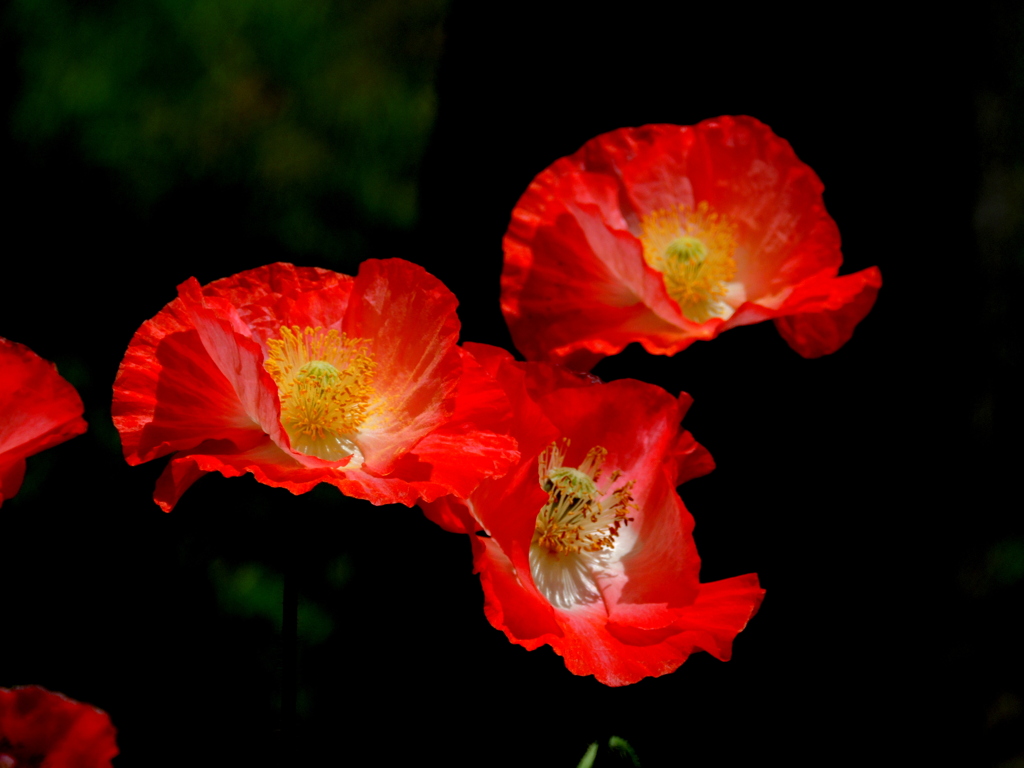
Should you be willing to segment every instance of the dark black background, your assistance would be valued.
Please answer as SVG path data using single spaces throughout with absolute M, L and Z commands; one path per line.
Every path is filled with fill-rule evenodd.
M 300 739 L 285 752 L 316 765 L 576 765 L 590 741 L 628 738 L 644 766 L 819 765 L 1021 765 L 1024 757 L 1024 685 L 1018 617 L 1022 601 L 1019 477 L 1021 213 L 1014 170 L 1021 161 L 1021 15 L 1008 4 L 980 3 L 960 15 L 908 14 L 889 5 L 847 4 L 814 14 L 765 5 L 625 3 L 603 12 L 592 4 L 529 0 L 512 4 L 456 2 L 448 18 L 438 83 L 439 115 L 422 168 L 420 224 L 413 230 L 370 229 L 365 256 L 406 258 L 424 265 L 459 296 L 464 339 L 512 347 L 498 307 L 501 241 L 512 207 L 535 173 L 602 131 L 653 122 L 688 124 L 722 114 L 751 114 L 773 127 L 824 180 L 826 204 L 843 234 L 846 273 L 878 264 L 885 280 L 876 307 L 838 354 L 810 362 L 791 352 L 770 324 L 741 328 L 667 359 L 632 348 L 594 370 L 605 379 L 637 378 L 695 396 L 685 424 L 716 458 L 718 470 L 680 490 L 696 519 L 704 581 L 757 571 L 768 596 L 725 664 L 699 653 L 672 675 L 616 690 L 570 674 L 549 648 L 527 653 L 487 624 L 467 542 L 428 523 L 418 511 L 345 499 L 326 486 L 299 498 L 245 479 L 205 478 L 166 516 L 150 500 L 160 462 L 131 469 L 121 460 L 109 416 L 110 385 L 131 334 L 192 274 L 202 283 L 272 261 L 316 262 L 274 245 L 228 187 L 196 185 L 142 213 L 116 178 L 80 159 L 70 142 L 32 151 L 7 138 L 6 244 L 0 281 L 0 333 L 55 361 L 84 396 L 89 433 L 31 459 L 24 491 L 0 509 L 0 685 L 38 683 L 106 709 L 119 729 L 120 766 L 276 764 L 279 649 L 271 622 L 223 611 L 211 585 L 210 562 L 259 562 L 279 571 L 283 515 L 300 527 L 303 594 L 329 610 L 335 631 L 303 652 Z M 18 40 L 8 33 L 5 59 L 13 72 Z M 9 75 L 8 106 L 18 98 L 18 75 Z

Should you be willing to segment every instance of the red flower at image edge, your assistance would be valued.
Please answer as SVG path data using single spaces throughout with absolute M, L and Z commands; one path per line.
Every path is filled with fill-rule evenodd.
M 83 704 L 36 686 L 9 689 L 0 688 L 0 768 L 110 768 L 112 759 L 119 753 L 115 740 L 116 732 L 107 714 L 87 704 Z
M 0 338 L 0 504 L 14 496 L 21 487 L 26 467 L 26 457 L 63 442 L 86 431 L 88 424 L 81 418 L 84 408 L 76 389 L 59 375 L 54 365 L 41 358 L 25 346 Z
M 692 538 L 693 520 L 674 488 L 714 468 L 710 454 L 678 425 L 692 400 L 685 393 L 677 399 L 656 386 L 633 380 L 598 383 L 593 378 L 544 363 L 517 363 L 503 350 L 472 344 L 466 346 L 506 388 L 514 407 L 513 431 L 522 452 L 522 462 L 503 478 L 485 481 L 464 502 L 450 497 L 423 506 L 426 515 L 450 531 L 472 533 L 482 529 L 488 536 L 470 535 L 485 597 L 485 616 L 511 640 L 531 650 L 548 643 L 576 675 L 594 675 L 600 682 L 617 687 L 674 671 L 696 650 L 705 650 L 721 660 L 730 659 L 732 642 L 758 608 L 764 595 L 755 573 L 703 584 L 699 580 L 700 560 Z
M 504 242 L 505 258 L 501 304 L 516 345 L 528 359 L 564 362 L 581 370 L 637 341 L 650 353 L 673 355 L 699 339 L 710 340 L 726 329 L 771 319 L 790 346 L 806 358 L 832 353 L 849 340 L 857 323 L 869 312 L 882 282 L 877 267 L 837 278 L 842 261 L 839 232 L 822 201 L 823 186 L 813 170 L 799 160 L 788 143 L 751 116 L 708 119 L 694 126 L 656 125 L 621 129 L 596 137 L 571 156 L 560 159 L 536 177 L 517 204 Z
M 331 483 L 347 494 L 379 504 L 398 502 L 408 505 L 450 493 L 466 495 L 485 477 L 501 474 L 519 457 L 508 431 L 508 401 L 500 387 L 456 344 L 459 328 L 454 294 L 420 267 L 399 259 L 364 261 L 356 277 L 278 262 L 201 286 L 193 277 L 178 287 L 178 297 L 136 332 L 119 369 L 114 388 L 113 414 L 127 461 L 133 465 L 174 453 L 157 484 L 154 500 L 168 512 L 185 490 L 204 473 L 216 471 L 229 478 L 251 472 L 259 482 L 302 494 L 321 482 Z

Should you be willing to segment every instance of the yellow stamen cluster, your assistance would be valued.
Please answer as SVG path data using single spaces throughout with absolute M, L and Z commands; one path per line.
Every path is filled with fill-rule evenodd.
M 719 213 L 712 210 L 707 201 L 702 201 L 695 209 L 679 205 L 653 211 L 642 217 L 640 238 L 646 263 L 661 273 L 669 296 L 679 304 L 684 316 L 695 322 L 703 322 L 716 315 L 721 299 L 727 292 L 726 284 L 736 276 L 736 265 L 733 257 L 736 247 L 735 226 Z
M 633 519 L 627 515 L 635 507 L 631 493 L 635 481 L 629 481 L 613 491 L 609 487 L 619 479 L 620 471 L 610 474 L 610 482 L 603 488 L 598 485 L 607 453 L 605 448 L 598 446 L 592 448 L 578 468 L 563 467 L 562 463 L 569 441 L 565 440 L 561 446 L 553 442 L 539 457 L 539 475 L 541 487 L 549 494 L 549 499 L 537 515 L 533 544 L 544 548 L 553 554 L 593 552 L 611 548 L 622 527 Z
M 371 402 L 375 394 L 372 384 L 375 365 L 366 340 L 348 337 L 339 331 L 313 327 L 283 326 L 279 338 L 268 341 L 269 352 L 264 366 L 278 386 L 281 405 L 281 421 L 294 450 L 330 461 L 346 458 L 355 452 L 354 436 L 373 411 Z

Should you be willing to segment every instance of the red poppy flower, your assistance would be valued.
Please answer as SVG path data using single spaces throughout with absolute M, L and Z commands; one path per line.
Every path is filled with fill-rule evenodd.
M 822 204 L 823 185 L 813 171 L 796 157 L 789 144 L 756 119 L 740 116 L 706 120 L 694 126 L 655 125 L 617 130 L 594 138 L 573 155 L 556 161 L 533 181 L 516 206 L 504 241 L 505 263 L 502 278 L 502 308 L 516 344 L 528 359 L 564 362 L 583 369 L 637 341 L 650 353 L 672 355 L 699 339 L 710 340 L 726 329 L 771 319 L 790 346 L 806 358 L 832 353 L 850 339 L 856 325 L 872 307 L 882 280 L 876 267 L 837 277 L 842 261 L 838 229 Z
M 763 596 L 755 573 L 703 584 L 698 579 L 700 561 L 692 538 L 693 520 L 676 491 L 676 486 L 715 467 L 709 453 L 678 425 L 692 400 L 685 393 L 677 399 L 658 387 L 631 379 L 597 384 L 593 378 L 543 363 L 516 363 L 505 351 L 467 344 L 478 360 L 504 384 L 514 408 L 514 429 L 523 458 L 504 478 L 485 481 L 464 502 L 450 497 L 423 505 L 426 515 L 448 529 L 463 532 L 485 531 L 486 536 L 472 536 L 476 570 L 481 575 L 487 619 L 513 642 L 531 650 L 548 643 L 562 657 L 571 673 L 594 676 L 607 685 L 623 685 L 676 670 L 693 651 L 705 650 L 721 660 L 730 659 L 732 642 L 758 608 Z
M 87 704 L 83 704 L 36 686 L 9 689 L 0 688 L 0 768 L 110 768 L 112 759 L 119 753 L 115 740 L 116 732 L 107 714 Z
M 154 500 L 167 512 L 196 479 L 213 470 L 231 478 L 249 472 L 261 483 L 303 494 L 321 481 L 333 484 L 344 493 L 380 504 L 398 502 L 408 505 L 450 493 L 467 495 L 482 478 L 503 473 L 519 454 L 507 433 L 508 403 L 500 387 L 456 343 L 459 330 L 455 296 L 421 267 L 399 259 L 364 261 L 356 278 L 321 269 L 279 263 L 243 272 L 202 287 L 193 277 L 178 287 L 178 297 L 135 333 L 115 380 L 113 414 L 127 461 L 133 465 L 169 454 L 175 454 L 157 484 Z
M 25 471 L 27 457 L 81 434 L 88 428 L 82 417 L 83 404 L 76 390 L 58 374 L 55 366 L 41 358 L 25 346 L 0 338 L 0 503 L 14 496 L 21 486 Z

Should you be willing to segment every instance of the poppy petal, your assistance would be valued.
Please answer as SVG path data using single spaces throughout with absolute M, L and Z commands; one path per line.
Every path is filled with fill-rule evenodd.
M 461 356 L 456 346 L 460 326 L 455 310 L 458 302 L 442 283 L 418 266 L 398 259 L 365 262 L 356 278 L 344 328 L 349 337 L 373 339 L 372 349 L 376 366 L 373 385 L 382 407 L 361 430 L 359 442 L 368 471 L 381 475 L 390 474 L 396 461 L 421 439 L 450 419 L 462 366 Z
M 881 278 L 876 268 L 861 285 L 860 297 L 848 299 L 849 309 L 801 309 L 802 297 L 822 293 L 821 276 L 837 279 L 842 260 L 839 232 L 822 201 L 823 185 L 812 169 L 798 159 L 788 143 L 754 118 L 724 116 L 688 126 L 662 124 L 620 129 L 594 138 L 569 157 L 558 160 L 536 177 L 518 202 L 504 241 L 505 263 L 502 278 L 502 309 L 517 347 L 528 359 L 570 363 L 585 368 L 637 341 L 651 353 L 673 355 L 698 340 L 710 340 L 729 328 L 793 315 L 792 321 L 776 323 L 795 350 L 808 357 L 831 353 L 848 340 L 857 322 L 868 312 Z M 849 293 L 848 287 L 835 285 L 829 295 Z
M 347 494 L 379 504 L 432 501 L 451 493 L 467 495 L 481 479 L 503 473 L 518 456 L 515 440 L 507 435 L 509 398 L 482 367 L 456 345 L 459 330 L 455 298 L 440 282 L 416 265 L 396 259 L 364 262 L 356 279 L 324 270 L 280 263 L 251 270 L 202 286 L 193 278 L 179 286 L 179 296 L 136 332 L 115 381 L 113 413 L 127 460 L 134 465 L 167 454 L 175 454 L 157 484 L 155 501 L 167 511 L 201 475 L 214 471 L 231 478 L 250 473 L 261 483 L 303 494 L 319 482 L 328 482 Z M 352 361 L 338 354 L 350 338 L 365 364 L 366 380 L 353 389 L 343 374 Z M 288 424 L 306 442 L 296 451 L 282 421 L 281 404 L 284 397 L 293 398 Z M 367 406 L 370 414 L 351 421 L 347 409 Z
M 23 345 L 0 338 L 0 503 L 14 496 L 20 488 L 25 472 L 25 458 L 86 432 L 87 425 L 82 416 L 84 408 L 82 401 L 74 387 L 59 375 L 55 365 L 43 359 Z
M 849 341 L 857 324 L 865 317 L 874 305 L 882 281 L 878 268 L 872 267 L 850 275 L 805 282 L 795 294 L 791 304 L 799 303 L 808 310 L 785 315 L 775 319 L 775 325 L 790 347 L 806 358 L 815 358 L 832 353 Z
M 707 650 L 723 660 L 729 657 L 732 640 L 756 610 L 763 594 L 754 574 L 705 585 L 699 582 L 700 559 L 692 536 L 694 522 L 675 489 L 678 483 L 710 471 L 715 465 L 707 451 L 679 426 L 692 400 L 685 393 L 676 398 L 654 385 L 628 379 L 608 383 L 547 363 L 516 363 L 508 353 L 471 345 L 475 358 L 505 388 L 512 406 L 512 432 L 523 456 L 505 476 L 484 480 L 464 502 L 445 501 L 426 505 L 427 515 L 450 530 L 487 535 L 471 535 L 475 571 L 480 574 L 487 619 L 513 642 L 530 650 L 549 644 L 574 674 L 591 675 L 606 685 L 624 685 L 673 671 L 695 650 Z
M 107 714 L 91 705 L 80 703 L 37 686 L 27 686 L 10 689 L 0 688 L 0 765 L 46 766 L 76 768 L 111 768 L 111 761 L 119 752 L 115 739 L 116 732 Z

